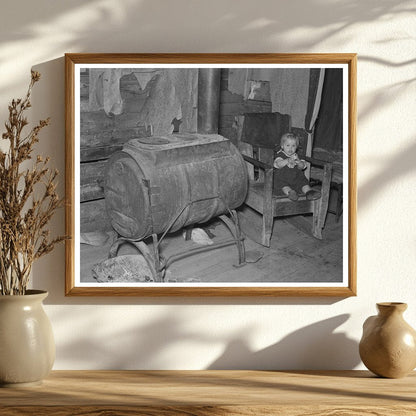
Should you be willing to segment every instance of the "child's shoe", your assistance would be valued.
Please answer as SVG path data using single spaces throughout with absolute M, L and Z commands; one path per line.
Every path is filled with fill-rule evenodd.
M 297 201 L 298 199 L 298 195 L 295 190 L 290 190 L 287 195 L 289 199 L 293 201 Z
M 313 189 L 306 192 L 306 199 L 310 201 L 320 199 L 321 197 L 321 192 L 316 190 L 313 190 Z

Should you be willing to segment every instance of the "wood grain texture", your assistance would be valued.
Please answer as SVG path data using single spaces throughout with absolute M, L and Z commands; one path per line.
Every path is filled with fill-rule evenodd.
M 105 201 L 103 197 L 102 199 L 87 201 L 80 204 L 80 229 L 81 233 L 95 232 L 97 231 L 101 232 L 112 231 L 110 219 L 107 214 Z
M 261 64 L 272 63 L 303 63 L 307 64 L 312 63 L 347 63 L 356 58 L 356 54 L 352 53 L 318 53 L 312 54 L 290 53 L 275 54 L 267 53 L 225 53 L 189 54 L 185 53 L 135 54 L 131 54 L 117 53 L 113 54 L 85 53 L 77 54 L 69 53 L 65 56 L 75 64 L 80 63 L 90 64 L 101 63 L 123 63 L 127 64 L 148 63 L 167 63 L 171 64 L 186 63 L 257 63 Z
M 348 101 L 349 109 L 348 114 L 349 138 L 348 143 L 349 153 L 348 166 L 349 188 L 348 192 L 349 198 L 348 224 L 349 236 L 348 249 L 349 247 L 349 286 L 352 292 L 357 293 L 357 283 L 356 279 L 357 271 L 357 256 L 356 252 L 357 228 L 357 181 L 356 177 L 357 173 L 356 150 L 356 133 L 357 111 L 357 102 L 356 98 L 357 92 L 357 56 L 353 55 L 349 62 L 349 97 Z
M 75 213 L 74 209 L 75 189 L 74 141 L 75 133 L 75 115 L 74 104 L 75 100 L 74 77 L 74 73 L 75 65 L 74 61 L 65 55 L 65 233 L 67 237 L 65 241 L 65 288 L 66 292 L 75 286 L 75 263 L 74 258 L 75 248 L 74 244 L 75 226 Z
M 321 296 L 340 297 L 355 296 L 357 292 L 356 275 L 356 121 L 356 54 L 352 53 L 328 54 L 266 54 L 69 54 L 65 55 L 66 79 L 66 180 L 66 233 L 70 237 L 66 242 L 66 278 L 65 289 L 66 295 L 83 296 L 261 296 Z M 95 63 L 122 63 L 126 64 L 155 63 L 177 64 L 182 63 L 250 63 L 263 64 L 274 63 L 288 64 L 292 63 L 309 64 L 319 64 L 336 63 L 349 65 L 349 94 L 348 100 L 349 112 L 349 135 L 348 139 L 349 153 L 349 207 L 348 228 L 349 232 L 348 255 L 349 270 L 348 281 L 348 287 L 314 287 L 244 287 L 202 288 L 194 287 L 172 288 L 160 287 L 146 288 L 76 287 L 74 272 L 74 235 L 80 231 L 74 229 L 74 179 L 75 175 L 74 156 L 74 74 L 75 64 L 93 64 Z
M 148 406 L 99 406 L 84 406 L 80 407 L 76 406 L 47 406 L 9 407 L 5 408 L 7 416 L 32 416 L 36 415 L 49 416 L 364 416 L 368 415 L 375 416 L 415 416 L 415 407 L 403 405 L 386 407 L 387 406 L 349 406 L 341 408 L 337 406 L 332 407 L 323 405 L 313 409 L 308 406 L 271 406 L 257 405 L 248 407 L 243 406 L 161 406 L 156 408 Z
M 307 371 L 301 372 L 279 371 L 55 371 L 38 387 L 11 389 L 0 389 L 0 414 L 15 415 L 113 415 L 193 415 L 197 416 L 218 415 L 254 416 L 263 415 L 309 416 L 314 415 L 375 415 L 416 415 L 416 372 L 403 379 L 380 379 L 365 371 Z
M 195 296 L 210 297 L 274 297 L 278 296 L 297 297 L 335 297 L 344 298 L 356 295 L 347 287 L 275 287 L 271 286 L 259 287 L 200 287 L 168 287 L 164 286 L 158 287 L 101 287 L 97 286 L 91 287 L 75 287 L 75 284 L 71 288 L 67 288 L 66 296 L 135 296 L 158 297 L 191 297 Z

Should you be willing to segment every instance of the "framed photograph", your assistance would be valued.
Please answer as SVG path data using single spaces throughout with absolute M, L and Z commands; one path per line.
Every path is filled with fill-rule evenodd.
M 356 295 L 356 54 L 66 54 L 66 232 L 69 238 L 66 243 L 66 295 L 75 296 L 330 296 L 344 297 Z

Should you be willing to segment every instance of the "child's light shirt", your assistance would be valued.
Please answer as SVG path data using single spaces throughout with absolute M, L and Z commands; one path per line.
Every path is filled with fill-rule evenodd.
M 276 157 L 274 160 L 273 166 L 278 169 L 280 169 L 278 166 L 278 162 L 291 158 L 292 158 L 295 160 L 299 160 L 304 163 L 305 169 L 306 167 L 306 161 L 302 159 L 300 160 L 296 152 L 294 154 L 290 156 L 285 153 L 283 149 L 282 149 L 277 152 Z

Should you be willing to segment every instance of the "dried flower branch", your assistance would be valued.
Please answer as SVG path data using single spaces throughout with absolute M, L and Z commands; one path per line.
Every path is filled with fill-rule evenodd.
M 33 86 L 40 78 L 40 74 L 32 70 L 30 84 L 25 98 L 12 101 L 9 106 L 9 117 L 5 124 L 6 131 L 2 135 L 2 139 L 9 141 L 9 149 L 4 152 L 0 149 L 0 295 L 24 295 L 28 284 L 33 262 L 40 257 L 52 251 L 55 245 L 65 239 L 65 235 L 50 239 L 50 232 L 45 228 L 58 207 L 63 206 L 63 200 L 59 198 L 56 192 L 56 179 L 59 172 L 50 170 L 48 166 L 49 158 L 37 157 L 31 168 L 23 169 L 22 164 L 32 159 L 33 147 L 39 140 L 38 136 L 40 131 L 50 123 L 50 119 L 42 120 L 23 137 L 23 131 L 28 122 L 24 114 L 25 110 L 31 107 L 30 98 Z

